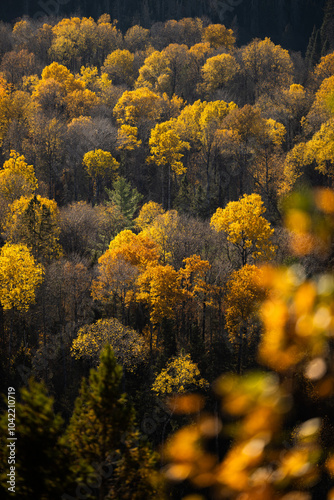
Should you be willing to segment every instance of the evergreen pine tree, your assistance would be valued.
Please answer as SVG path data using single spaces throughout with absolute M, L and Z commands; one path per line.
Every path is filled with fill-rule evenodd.
M 204 219 L 210 215 L 209 213 L 206 195 L 201 185 L 200 185 L 194 189 L 194 194 L 192 198 L 191 205 L 191 210 L 194 215 L 200 217 Z
M 327 0 L 324 10 L 324 15 L 323 22 L 321 28 L 321 44 L 323 49 L 322 51 L 323 53 L 325 48 L 327 44 L 328 49 L 326 51 L 327 54 L 330 51 L 334 50 L 334 0 Z
M 143 197 L 136 188 L 132 188 L 130 183 L 126 181 L 126 179 L 120 176 L 113 184 L 113 190 L 106 189 L 109 198 L 109 202 L 119 207 L 120 211 L 126 218 L 129 222 L 129 225 L 133 225 L 132 224 L 133 217 L 137 209 L 139 204 Z
M 307 64 L 309 70 L 312 71 L 316 64 L 319 62 L 321 53 L 321 42 L 320 31 L 314 25 L 309 41 L 305 56 L 305 60 Z
M 189 188 L 189 183 L 186 175 L 184 175 L 181 180 L 180 183 L 178 192 L 176 198 L 175 196 L 174 205 L 175 209 L 176 209 L 182 213 L 184 213 L 189 214 L 191 202 Z
M 71 464 L 71 457 L 69 447 L 61 441 L 63 430 L 63 420 L 60 415 L 55 415 L 53 409 L 53 398 L 48 396 L 44 385 L 31 379 L 28 388 L 21 389 L 21 402 L 16 401 L 15 424 L 16 428 L 15 435 L 17 439 L 12 441 L 8 440 L 8 417 L 7 410 L 0 418 L 0 495 L 1 499 L 12 498 L 43 500 L 59 500 L 65 488 L 70 490 L 73 483 L 73 474 Z M 15 494 L 8 490 L 9 470 L 10 465 L 8 461 L 10 450 L 8 444 L 12 444 L 12 451 L 15 455 Z
M 134 498 L 138 499 L 153 498 L 162 498 L 155 495 L 156 487 L 149 479 L 148 468 L 153 475 L 155 458 L 149 448 L 138 439 L 138 434 L 135 429 L 135 416 L 133 408 L 122 391 L 122 368 L 117 364 L 111 346 L 107 345 L 101 352 L 99 368 L 91 370 L 88 383 L 84 378 L 65 437 L 69 444 L 75 457 L 74 465 L 78 473 L 83 470 L 83 463 L 86 467 L 86 471 L 95 469 L 95 479 L 92 480 L 92 473 L 78 477 L 78 484 L 82 483 L 83 490 L 87 498 L 97 491 L 99 500 L 107 498 Z M 141 496 L 121 496 L 118 490 L 121 486 L 130 491 L 130 483 L 126 486 L 127 476 L 136 478 L 145 494 Z

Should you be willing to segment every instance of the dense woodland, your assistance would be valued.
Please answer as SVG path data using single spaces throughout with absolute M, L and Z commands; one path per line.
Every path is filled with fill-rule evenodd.
M 143 2 L 133 16 L 138 23 L 124 29 L 106 13 L 98 17 L 33 17 L 34 2 L 25 2 L 26 13 L 33 15 L 0 26 L 0 353 L 0 390 L 5 395 L 9 386 L 17 391 L 17 490 L 21 499 L 97 498 L 101 499 L 206 498 L 307 500 L 328 497 L 334 465 L 331 419 L 334 378 L 330 336 L 333 329 L 333 281 L 329 273 L 332 265 L 334 145 L 334 2 L 328 1 L 324 11 L 311 0 L 304 12 L 311 32 L 303 53 L 295 50 L 305 42 L 296 38 L 288 51 L 265 33 L 266 11 L 261 18 L 253 14 L 262 2 L 252 2 L 252 21 L 260 37 L 241 43 L 254 34 L 252 26 L 247 35 L 241 21 L 251 4 L 238 5 L 240 29 L 209 20 L 206 2 L 197 2 L 196 18 L 188 2 L 177 2 L 178 20 L 159 20 L 174 14 L 160 11 L 173 3 Z M 6 483 L 6 448 L 0 447 L 0 496 L 10 498 Z M 293 30 L 303 13 L 288 2 L 285 13 Z M 202 415 L 198 424 L 186 427 L 189 414 Z M 95 9 L 127 9 L 127 1 L 105 8 L 104 3 Z M 289 23 L 281 14 L 277 32 Z M 227 429 L 220 435 L 221 418 L 227 419 Z M 5 413 L 0 422 L 3 437 L 7 423 Z M 10 5 L 2 6 L 4 16 L 11 16 Z M 214 383 L 223 372 L 232 374 Z M 275 3 L 281 13 L 283 1 Z M 242 424 L 231 427 L 236 418 Z M 196 490 L 201 496 L 188 496 Z

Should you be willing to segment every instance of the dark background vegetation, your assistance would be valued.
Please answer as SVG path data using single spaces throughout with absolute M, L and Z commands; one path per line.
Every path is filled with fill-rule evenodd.
M 276 43 L 282 44 L 286 48 L 305 51 L 314 25 L 319 28 L 322 22 L 325 0 L 167 0 L 99 0 L 95 1 L 83 0 L 17 0 L 13 2 L 2 1 L 0 7 L 0 17 L 4 22 L 9 22 L 26 15 L 36 19 L 46 15 L 62 16 L 66 15 L 91 16 L 96 19 L 104 13 L 109 13 L 112 19 L 117 19 L 122 30 L 128 29 L 131 25 L 140 23 L 143 27 L 149 27 L 155 22 L 163 22 L 169 19 L 178 20 L 185 17 L 207 17 L 214 23 L 223 23 L 227 26 L 232 27 L 237 34 L 239 43 L 245 43 L 255 37 L 262 37 L 269 36 Z

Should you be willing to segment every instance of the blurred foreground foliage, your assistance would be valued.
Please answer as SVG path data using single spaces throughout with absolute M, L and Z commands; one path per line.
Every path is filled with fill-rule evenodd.
M 263 330 L 258 350 L 258 359 L 264 369 L 239 375 L 226 373 L 216 380 L 213 387 L 220 406 L 213 414 L 198 411 L 198 402 L 191 397 L 185 406 L 184 396 L 180 397 L 180 407 L 183 412 L 196 415 L 191 424 L 183 427 L 171 436 L 164 449 L 165 459 L 164 473 L 184 500 L 224 499 L 247 500 L 304 500 L 334 498 L 333 478 L 334 474 L 333 408 L 334 382 L 333 334 L 334 330 L 334 276 L 332 269 L 334 214 L 334 192 L 326 188 L 293 193 L 285 202 L 285 219 L 293 258 L 291 264 L 284 267 L 263 266 L 261 274 L 261 284 L 266 292 L 259 309 Z M 174 407 L 178 407 L 178 397 L 173 402 Z

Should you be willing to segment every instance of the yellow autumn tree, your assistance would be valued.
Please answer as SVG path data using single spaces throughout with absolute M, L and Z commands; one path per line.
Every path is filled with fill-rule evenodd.
M 136 227 L 143 230 L 151 226 L 154 221 L 158 216 L 163 214 L 164 212 L 162 205 L 156 202 L 151 201 L 144 204 L 140 210 L 138 217 L 135 220 Z
M 73 118 L 88 114 L 91 108 L 98 104 L 98 98 L 94 91 L 86 87 L 86 82 L 87 78 L 77 78 L 71 73 L 67 67 L 56 62 L 54 62 L 44 68 L 42 72 L 41 78 L 35 86 L 32 95 L 33 100 L 44 110 L 53 111 L 57 110 L 62 111 L 66 109 L 69 118 Z
M 155 92 L 162 94 L 165 92 L 170 93 L 172 71 L 170 67 L 170 63 L 169 59 L 165 53 L 156 50 L 150 53 L 139 70 L 139 75 L 135 84 L 137 88 L 146 87 Z
M 94 92 L 86 88 L 82 90 L 75 90 L 69 94 L 67 96 L 65 100 L 67 108 L 67 112 L 70 119 L 77 118 L 90 114 L 92 109 L 99 104 L 99 100 L 97 96 Z
M 98 277 L 92 282 L 92 295 L 95 300 L 99 300 L 106 304 L 114 302 L 114 309 L 115 311 L 117 300 L 120 301 L 123 314 L 127 301 L 132 299 L 133 295 L 133 291 L 136 287 L 138 277 L 146 268 L 150 264 L 159 262 L 159 253 L 157 245 L 147 236 L 142 233 L 138 235 L 129 230 L 123 230 L 111 242 L 109 248 L 99 259 L 98 264 Z
M 58 207 L 56 201 L 44 198 L 39 195 L 30 197 L 22 197 L 11 204 L 9 212 L 6 219 L 4 227 L 7 241 L 13 243 L 21 243 L 26 245 L 31 251 L 33 255 L 38 261 L 49 262 L 54 258 L 59 258 L 62 254 L 62 249 L 59 243 L 60 231 L 60 216 Z
M 78 332 L 78 336 L 74 339 L 71 350 L 71 355 L 77 359 L 86 359 L 96 366 L 99 361 L 100 353 L 106 344 L 110 344 L 115 355 L 117 361 L 127 372 L 134 373 L 139 366 L 147 361 L 149 350 L 147 343 L 141 335 L 131 328 L 125 326 L 115 318 L 108 318 L 110 319 L 99 320 L 95 323 L 91 325 L 84 325 Z
M 138 128 L 130 125 L 123 124 L 118 130 L 117 141 L 117 146 L 119 150 L 132 151 L 137 148 L 141 145 L 142 141 L 137 139 L 138 132 Z
M 203 378 L 202 378 L 197 364 L 192 361 L 190 355 L 182 353 L 177 356 L 168 362 L 166 368 L 163 369 L 156 378 L 152 386 L 152 391 L 159 397 L 163 397 L 175 395 L 198 390 L 206 390 L 209 386 L 208 382 Z
M 5 161 L 0 171 L 0 197 L 9 204 L 22 196 L 30 196 L 36 191 L 38 184 L 33 166 L 26 163 L 25 157 L 14 150 L 11 150 L 9 159 Z
M 41 75 L 41 81 L 52 79 L 61 84 L 67 94 L 77 90 L 84 90 L 85 86 L 83 82 L 75 78 L 73 74 L 69 70 L 66 66 L 63 65 L 56 62 L 54 62 L 44 68 Z M 36 93 L 38 93 L 38 86 L 36 89 Z
M 123 230 L 110 242 L 109 251 L 114 253 L 132 264 L 141 268 L 145 268 L 150 263 L 159 261 L 159 253 L 157 245 L 147 234 L 142 233 L 136 234 L 129 230 Z
M 315 98 L 311 108 L 307 116 L 303 118 L 302 123 L 304 133 L 309 136 L 317 132 L 322 124 L 331 118 L 333 111 L 334 82 L 334 75 L 324 79 L 315 94 Z
M 105 60 L 100 70 L 106 73 L 113 83 L 115 85 L 125 84 L 129 86 L 133 85 L 135 72 L 134 65 L 134 55 L 129 51 L 125 49 L 123 50 L 117 49 L 110 53 Z
M 255 99 L 263 93 L 269 92 L 278 87 L 288 87 L 292 84 L 293 72 L 293 64 L 288 51 L 284 49 L 279 45 L 274 44 L 267 36 L 264 40 L 256 39 L 241 49 L 241 54 L 243 65 L 243 70 L 248 86 L 248 99 Z
M 20 244 L 11 244 L 7 243 L 1 248 L 0 255 L 0 302 L 4 310 L 8 310 L 15 309 L 19 311 L 27 311 L 35 301 L 36 288 L 42 283 L 44 271 L 42 265 L 36 263 L 27 246 Z
M 146 87 L 141 87 L 133 91 L 125 91 L 117 103 L 114 109 L 114 114 L 119 124 L 125 124 L 133 126 L 138 126 L 139 121 L 148 120 L 157 121 L 161 116 L 163 104 L 163 99 L 157 94 Z
M 199 181 L 203 183 L 203 177 L 206 176 L 206 191 L 207 203 L 209 203 L 212 181 L 213 171 L 217 169 L 215 162 L 217 158 L 217 153 L 220 148 L 221 142 L 219 132 L 222 128 L 225 120 L 233 111 L 237 109 L 237 105 L 232 102 L 228 103 L 222 100 L 212 101 L 208 102 L 199 100 L 191 104 L 184 107 L 175 121 L 175 129 L 183 141 L 189 142 L 190 146 L 190 158 L 187 167 L 190 175 L 196 175 Z M 205 168 L 199 169 L 193 168 L 197 165 L 199 159 Z
M 307 152 L 304 156 L 304 162 L 306 161 L 312 163 L 313 160 L 316 164 L 316 169 L 324 175 L 331 179 L 333 183 L 334 175 L 334 137 L 333 126 L 334 120 L 333 118 L 321 125 L 321 127 L 319 131 L 315 133 L 311 140 L 305 145 Z
M 269 223 L 262 215 L 266 210 L 260 195 L 255 194 L 245 195 L 236 202 L 231 202 L 223 209 L 219 207 L 212 217 L 210 224 L 216 231 L 224 231 L 227 235 L 227 239 L 236 250 L 239 258 L 239 265 L 244 266 L 251 258 L 254 260 L 265 260 L 273 258 L 275 247 L 271 242 L 271 238 L 274 231 Z
M 208 260 L 203 260 L 200 256 L 195 254 L 185 258 L 182 263 L 183 265 L 178 271 L 178 285 L 181 291 L 183 302 L 180 311 L 182 325 L 184 320 L 197 321 L 197 325 L 201 325 L 201 332 L 203 341 L 205 340 L 206 324 L 206 318 L 207 306 L 212 304 L 213 296 L 219 288 L 209 283 L 209 274 L 211 266 Z
M 172 263 L 176 252 L 174 236 L 178 229 L 179 221 L 179 216 L 177 210 L 169 210 L 155 215 L 150 224 L 146 224 L 146 227 L 141 232 L 157 244 L 162 263 Z
M 216 89 L 222 88 L 229 83 L 240 69 L 240 67 L 235 58 L 235 57 L 230 54 L 220 54 L 215 56 L 214 56 L 207 59 L 201 70 L 203 80 L 203 84 L 200 84 L 199 89 L 203 91 L 204 94 L 210 96 Z
M 156 125 L 151 131 L 151 135 L 149 141 L 151 155 L 147 159 L 148 162 L 153 162 L 162 168 L 162 179 L 161 183 L 162 187 L 162 204 L 164 207 L 164 186 L 165 182 L 164 167 L 166 167 L 168 173 L 167 177 L 168 181 L 167 204 L 169 210 L 171 207 L 171 170 L 175 175 L 180 175 L 186 172 L 186 168 L 181 160 L 185 154 L 181 153 L 186 149 L 190 149 L 189 143 L 180 139 L 179 135 L 173 129 L 173 122 L 165 122 Z
M 272 119 L 268 119 L 263 121 L 263 128 L 258 136 L 254 149 L 254 161 L 250 166 L 250 172 L 254 182 L 255 190 L 265 199 L 269 206 L 273 206 L 277 203 L 278 193 L 281 191 L 284 180 L 284 160 L 282 146 L 286 136 L 286 130 L 284 125 Z
M 92 179 L 94 184 L 95 198 L 96 201 L 99 201 L 100 196 L 103 182 L 106 179 L 112 179 L 115 175 L 115 173 L 119 167 L 119 162 L 114 158 L 110 152 L 99 149 L 95 149 L 86 153 L 83 158 L 83 164 L 86 168 L 88 174 Z
M 293 149 L 288 152 L 285 162 L 284 173 L 284 183 L 282 186 L 282 193 L 291 191 L 297 181 L 302 175 L 306 167 L 314 164 L 316 170 L 325 176 L 332 184 L 334 179 L 334 138 L 333 127 L 334 119 L 332 118 L 322 124 L 320 128 L 308 142 L 296 144 Z
M 175 318 L 176 308 L 182 298 L 182 292 L 178 286 L 178 273 L 170 264 L 166 265 L 154 264 L 147 267 L 145 271 L 138 276 L 137 283 L 136 301 L 146 303 L 149 307 L 151 323 L 155 325 L 161 324 L 164 319 L 170 319 Z
M 211 24 L 203 30 L 202 38 L 203 42 L 209 42 L 210 46 L 216 49 L 223 47 L 228 49 L 232 48 L 236 41 L 232 29 L 227 29 L 224 25 L 218 24 Z
M 297 181 L 302 175 L 304 167 L 312 163 L 312 157 L 306 143 L 304 142 L 300 142 L 293 147 L 287 154 L 284 162 L 283 177 L 283 181 L 279 191 L 280 195 L 284 195 L 290 192 L 294 188 Z

